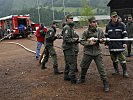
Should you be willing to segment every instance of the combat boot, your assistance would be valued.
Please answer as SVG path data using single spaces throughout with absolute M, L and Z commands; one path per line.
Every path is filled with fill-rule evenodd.
M 70 80 L 72 84 L 76 84 L 77 83 L 77 79 L 75 75 L 71 76 Z
M 75 72 L 79 72 L 77 66 Z
M 45 63 L 42 63 L 41 68 L 42 70 L 47 68 L 45 65 Z
M 127 70 L 126 63 L 124 63 L 122 64 L 123 74 L 124 79 L 125 78 L 129 78 L 129 76 L 127 72 Z
M 104 90 L 105 92 L 109 92 L 109 84 L 107 80 L 103 80 Z
M 79 80 L 76 82 L 79 84 L 85 83 L 85 76 L 81 76 Z
M 81 72 L 80 79 L 76 82 L 79 84 L 86 82 L 85 81 L 85 77 L 88 69 L 86 68 L 81 68 Z
M 111 74 L 114 75 L 118 75 L 119 73 L 118 66 L 118 62 L 113 62 L 114 70 L 115 71 Z
M 54 73 L 55 75 L 62 74 L 64 73 L 59 71 L 57 66 L 55 66 L 54 69 Z

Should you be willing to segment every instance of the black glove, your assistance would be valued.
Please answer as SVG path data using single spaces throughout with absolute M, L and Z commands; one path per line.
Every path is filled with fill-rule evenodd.
M 75 43 L 79 43 L 79 38 L 77 38 L 75 42 Z
M 47 33 L 43 30 L 40 30 L 40 34 L 41 36 L 45 36 L 46 34 Z

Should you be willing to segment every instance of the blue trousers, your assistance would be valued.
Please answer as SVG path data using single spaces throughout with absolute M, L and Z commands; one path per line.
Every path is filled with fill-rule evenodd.
M 36 58 L 39 58 L 40 54 L 40 50 L 43 43 L 44 42 L 37 42 L 36 53 Z

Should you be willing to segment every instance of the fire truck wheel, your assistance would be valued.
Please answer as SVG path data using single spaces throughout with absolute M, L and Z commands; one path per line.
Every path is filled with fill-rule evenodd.
M 24 38 L 27 38 L 29 36 L 25 34 L 22 34 L 23 39 Z

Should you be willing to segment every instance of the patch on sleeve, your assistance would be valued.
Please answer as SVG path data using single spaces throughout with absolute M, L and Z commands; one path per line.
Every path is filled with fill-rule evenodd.
M 50 35 L 52 35 L 52 32 L 50 32 Z
M 66 30 L 65 33 L 66 35 L 68 32 L 68 30 Z

